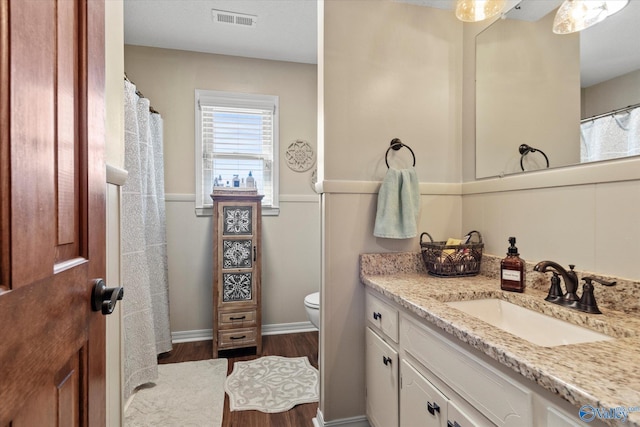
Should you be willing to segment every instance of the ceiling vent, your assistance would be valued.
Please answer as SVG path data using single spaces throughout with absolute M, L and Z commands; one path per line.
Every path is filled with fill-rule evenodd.
M 214 23 L 226 24 L 235 25 L 246 27 L 257 27 L 257 15 L 252 15 L 227 11 L 212 9 L 212 16 Z

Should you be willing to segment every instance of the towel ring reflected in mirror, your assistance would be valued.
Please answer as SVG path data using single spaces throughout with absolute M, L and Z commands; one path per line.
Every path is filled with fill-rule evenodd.
M 400 150 L 402 147 L 406 147 L 411 153 L 413 158 L 413 167 L 415 167 L 416 161 L 415 155 L 412 149 L 407 145 L 401 142 L 400 138 L 395 138 L 391 140 L 390 145 L 385 154 L 385 162 L 387 166 L 387 168 L 390 168 L 388 161 L 388 155 L 390 150 L 392 149 L 396 151 Z
M 522 171 L 525 171 L 523 163 L 523 159 L 527 154 L 532 153 L 538 152 L 543 155 L 546 161 L 546 168 L 549 168 L 549 160 L 547 156 L 542 150 L 534 148 L 526 144 L 521 144 L 519 147 L 519 153 L 521 154 L 520 163 L 520 164 Z

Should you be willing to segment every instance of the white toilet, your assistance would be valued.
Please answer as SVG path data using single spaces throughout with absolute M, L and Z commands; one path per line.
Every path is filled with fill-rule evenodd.
M 309 320 L 315 327 L 319 329 L 319 324 L 320 296 L 320 292 L 316 292 L 310 294 L 305 297 L 304 302 L 306 312 Z

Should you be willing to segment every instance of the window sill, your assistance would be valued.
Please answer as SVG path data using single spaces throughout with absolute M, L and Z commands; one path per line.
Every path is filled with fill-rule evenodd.
M 195 210 L 196 216 L 198 217 L 213 216 L 213 208 L 210 206 L 206 207 L 196 207 Z M 279 207 L 266 206 L 262 206 L 262 216 L 279 216 Z

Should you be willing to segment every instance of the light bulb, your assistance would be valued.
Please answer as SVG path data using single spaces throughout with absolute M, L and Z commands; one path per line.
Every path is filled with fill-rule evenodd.
M 581 31 L 604 20 L 609 16 L 617 12 L 623 8 L 628 4 L 628 0 L 612 0 L 606 1 L 602 0 L 598 1 L 592 0 L 565 0 L 558 10 L 554 19 L 553 32 L 557 34 L 566 34 Z
M 507 0 L 457 0 L 455 12 L 458 19 L 465 22 L 478 22 L 492 17 L 498 14 L 503 10 Z

